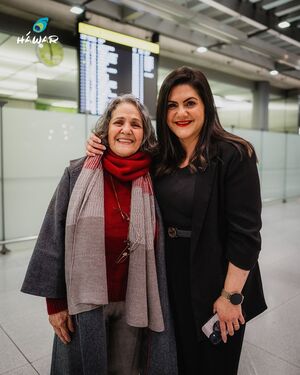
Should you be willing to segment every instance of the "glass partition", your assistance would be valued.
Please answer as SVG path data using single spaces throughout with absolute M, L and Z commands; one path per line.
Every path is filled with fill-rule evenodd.
M 278 133 L 263 131 L 232 128 L 227 128 L 227 130 L 236 134 L 246 139 L 252 143 L 255 148 L 259 162 L 258 167 L 260 177 L 262 196 L 263 202 L 279 199 L 285 200 L 287 198 L 300 196 L 300 136 L 296 134 Z
M 285 131 L 292 133 L 298 133 L 299 103 L 298 94 L 290 97 L 277 99 L 271 99 L 269 103 L 269 120 L 268 129 L 272 131 L 284 132 Z
M 85 144 L 88 132 L 89 124 L 95 122 L 95 118 L 91 119 L 85 115 L 11 108 L 3 108 L 4 164 L 4 182 L 6 239 L 29 236 L 37 234 L 48 204 L 58 182 L 70 160 L 78 158 L 85 155 Z
M 7 108 L 3 107 L 3 149 L 5 220 L 5 240 L 36 235 L 41 225 L 47 206 L 65 168 L 71 159 L 75 159 L 85 155 L 85 146 L 86 140 L 97 120 L 97 116 L 26 109 Z M 259 161 L 258 167 L 261 179 L 262 195 L 264 201 L 276 199 L 284 199 L 300 195 L 300 136 L 294 134 L 263 132 L 247 129 L 238 129 L 234 127 L 226 130 L 233 132 L 250 141 L 255 147 Z
M 300 196 L 300 135 L 290 134 L 286 134 L 286 188 L 285 192 L 287 197 L 293 197 Z

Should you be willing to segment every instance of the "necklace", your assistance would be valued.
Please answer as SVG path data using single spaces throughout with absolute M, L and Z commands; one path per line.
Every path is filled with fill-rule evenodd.
M 122 210 L 119 200 L 114 182 L 112 175 L 110 175 L 111 184 L 113 189 L 114 195 L 118 206 L 118 210 L 120 214 L 123 221 L 130 222 L 130 218 L 128 214 Z M 124 262 L 128 257 L 130 255 L 131 249 L 131 243 L 128 237 L 127 240 L 123 241 L 125 242 L 125 247 L 117 258 L 116 261 L 117 264 Z
M 118 207 L 119 212 L 123 220 L 129 222 L 130 220 L 129 215 L 121 209 L 120 203 L 118 197 L 115 185 L 113 179 L 112 175 L 110 175 L 110 178 L 114 193 L 115 197 Z

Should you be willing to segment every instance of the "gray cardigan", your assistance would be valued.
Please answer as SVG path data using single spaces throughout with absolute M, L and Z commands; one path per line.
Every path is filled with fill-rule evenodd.
M 66 291 L 64 261 L 65 241 L 65 223 L 69 200 L 73 188 L 82 168 L 85 158 L 80 158 L 71 162 L 69 167 L 65 171 L 59 184 L 51 200 L 34 249 L 21 290 L 21 292 L 49 298 L 66 298 Z M 82 313 L 75 316 L 75 331 L 70 344 L 64 345 L 55 335 L 52 360 L 51 375 L 103 375 L 107 373 L 105 333 L 105 326 L 102 308 Z M 143 352 L 143 369 L 141 374 L 148 375 L 177 375 L 177 361 L 175 341 L 172 320 L 170 313 L 167 289 L 164 248 L 163 228 L 161 216 L 157 204 L 158 233 L 156 247 L 156 260 L 159 290 L 165 326 L 165 331 L 160 333 L 154 332 L 148 329 L 144 329 Z

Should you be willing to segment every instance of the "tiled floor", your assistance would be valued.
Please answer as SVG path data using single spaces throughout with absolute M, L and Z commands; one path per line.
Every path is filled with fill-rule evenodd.
M 248 324 L 241 360 L 239 375 L 300 375 L 300 234 L 300 199 L 283 204 L 277 203 L 264 206 L 263 213 L 263 250 L 261 254 L 260 263 L 263 277 L 265 292 L 269 309 L 261 315 Z M 32 249 L 34 243 L 24 243 L 11 246 L 12 251 L 8 254 L 0 257 L 0 374 L 17 375 L 49 374 L 52 337 L 52 331 L 48 322 L 45 307 L 45 303 L 43 299 L 22 294 L 19 290 Z

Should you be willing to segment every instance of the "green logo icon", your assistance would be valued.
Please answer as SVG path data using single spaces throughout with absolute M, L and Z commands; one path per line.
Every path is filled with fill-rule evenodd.
M 32 28 L 34 32 L 39 33 L 43 32 L 46 29 L 49 19 L 48 17 L 44 17 L 46 18 L 41 18 L 37 20 L 34 24 Z

